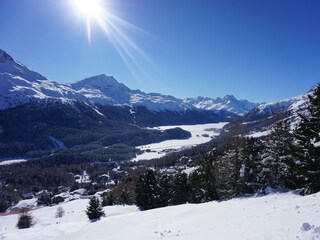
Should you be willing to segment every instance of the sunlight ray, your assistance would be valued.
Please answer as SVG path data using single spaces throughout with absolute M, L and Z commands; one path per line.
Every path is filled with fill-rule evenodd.
M 151 66 L 151 68 L 158 69 L 157 65 L 154 62 L 138 45 L 129 35 L 129 32 L 149 37 L 153 37 L 151 34 L 140 28 L 111 13 L 111 9 L 105 7 L 102 0 L 72 0 L 76 11 L 85 18 L 86 24 L 86 31 L 88 44 L 92 44 L 92 24 L 95 23 L 110 41 L 129 70 L 138 81 L 138 74 L 146 75 L 146 66 Z

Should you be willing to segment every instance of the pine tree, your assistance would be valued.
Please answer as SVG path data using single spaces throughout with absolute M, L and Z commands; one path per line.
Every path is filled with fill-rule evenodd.
M 98 219 L 103 216 L 105 215 L 103 209 L 100 205 L 100 202 L 98 198 L 94 197 L 95 198 L 91 198 L 88 206 L 86 212 L 87 215 L 90 220 Z
M 153 170 L 148 170 L 145 174 L 141 175 L 140 176 L 136 184 L 135 192 L 136 194 L 136 205 L 140 207 L 141 209 L 146 210 L 150 209 L 155 208 L 158 206 L 158 191 L 157 180 L 155 176 L 155 174 Z
M 113 191 L 110 192 L 103 197 L 102 206 L 111 206 L 115 204 L 115 197 L 113 193 Z
M 261 189 L 261 185 L 259 181 L 258 174 L 261 170 L 261 152 L 262 144 L 260 139 L 254 138 L 245 138 L 243 148 L 241 152 L 241 160 L 240 177 L 238 189 L 238 194 L 246 194 L 253 193 Z
M 159 191 L 158 200 L 158 207 L 164 207 L 170 205 L 172 202 L 171 186 L 169 178 L 167 174 L 165 174 L 161 176 L 158 182 L 158 193 Z
M 307 114 L 303 115 L 300 115 L 301 121 L 295 133 L 297 141 L 296 155 L 299 161 L 296 163 L 299 165 L 298 172 L 298 176 L 301 181 L 302 185 L 307 189 L 307 192 L 312 193 L 320 191 L 320 186 L 319 182 L 320 176 L 320 149 L 319 145 L 320 139 L 320 83 L 315 88 L 315 89 L 312 95 L 309 95 L 309 102 Z
M 185 173 L 177 173 L 174 178 L 173 182 L 172 193 L 172 201 L 174 205 L 183 204 L 187 202 L 188 201 L 189 189 L 187 174 Z
M 121 192 L 119 198 L 119 203 L 123 205 L 127 204 L 131 203 L 130 202 L 129 198 L 130 199 L 127 187 L 124 187 Z
M 211 201 L 219 199 L 216 188 L 216 184 L 215 169 L 213 161 L 208 158 L 205 158 L 204 162 L 202 164 L 199 169 L 202 177 L 202 184 L 204 191 L 204 201 Z
M 192 203 L 201 203 L 206 201 L 204 199 L 205 189 L 203 189 L 203 177 L 200 171 L 198 170 L 196 170 L 192 172 L 189 177 L 189 182 L 190 192 L 189 201 Z
M 20 214 L 18 219 L 17 228 L 21 229 L 28 228 L 29 228 L 35 224 L 34 219 L 33 221 L 33 216 L 27 212 L 24 212 Z
M 273 128 L 270 135 L 268 136 L 266 144 L 266 148 L 268 156 L 264 159 L 263 164 L 263 168 L 270 170 L 265 172 L 265 180 L 264 184 L 267 186 L 270 186 L 274 188 L 284 188 L 288 186 L 290 172 L 289 165 L 290 167 L 290 162 L 294 161 L 292 156 L 293 150 L 293 145 L 294 140 L 293 135 L 291 132 L 290 125 L 289 121 L 283 120 L 285 121 L 278 121 Z

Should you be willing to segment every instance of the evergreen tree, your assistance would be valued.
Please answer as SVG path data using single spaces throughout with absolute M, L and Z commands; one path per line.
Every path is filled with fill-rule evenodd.
M 125 205 L 125 204 L 129 204 L 130 203 L 130 199 L 127 187 L 124 187 L 121 192 L 119 198 L 119 203 Z
M 205 189 L 203 189 L 203 176 L 202 176 L 200 171 L 198 170 L 196 170 L 192 172 L 189 177 L 189 182 L 190 192 L 189 201 L 192 203 L 200 203 L 204 202 L 204 199 Z
M 313 94 L 309 95 L 309 102 L 307 114 L 303 115 L 300 115 L 301 121 L 295 133 L 297 141 L 296 155 L 299 161 L 297 162 L 298 168 L 298 176 L 301 181 L 302 185 L 306 188 L 309 193 L 312 193 L 320 191 L 320 186 L 319 182 L 320 176 L 320 149 L 319 145 L 320 139 L 320 83 L 315 88 Z
M 261 170 L 261 149 L 262 145 L 261 140 L 254 138 L 245 138 L 243 148 L 241 154 L 241 166 L 239 174 L 240 174 L 240 179 L 238 183 L 239 184 L 238 189 L 238 194 L 246 194 L 253 193 L 262 188 L 259 182 L 258 174 Z
M 27 212 L 24 212 L 20 214 L 18 219 L 17 228 L 21 229 L 28 228 L 29 228 L 35 224 L 34 220 L 33 219 L 32 215 Z
M 206 158 L 200 167 L 199 170 L 201 174 L 202 184 L 204 191 L 204 202 L 216 200 L 219 198 L 217 193 L 216 186 L 215 170 L 214 166 L 214 162 L 208 158 Z
M 94 197 L 95 198 L 91 198 L 88 206 L 86 212 L 87 215 L 90 220 L 98 219 L 103 216 L 105 215 L 103 209 L 100 205 L 100 202 L 98 198 Z
M 183 204 L 187 202 L 188 201 L 189 189 L 187 174 L 185 173 L 177 173 L 174 178 L 173 182 L 172 191 L 172 201 L 174 205 Z
M 158 207 L 164 207 L 170 205 L 172 202 L 171 187 L 170 180 L 167 174 L 165 174 L 160 177 L 158 185 L 158 193 L 159 191 L 158 200 Z
M 279 121 L 276 123 L 267 139 L 266 144 L 267 157 L 263 161 L 263 168 L 265 169 L 263 178 L 265 187 L 270 186 L 274 188 L 284 188 L 288 186 L 289 177 L 290 173 L 289 168 L 290 162 L 294 161 L 292 156 L 293 150 L 293 144 L 294 140 L 292 132 L 291 134 L 290 123 L 285 120 L 283 121 Z
M 111 192 L 110 192 L 104 196 L 103 197 L 102 206 L 111 206 L 115 204 L 115 198 L 112 190 Z
M 140 176 L 136 184 L 135 192 L 136 194 L 136 205 L 140 207 L 141 209 L 146 210 L 150 209 L 155 208 L 158 206 L 158 189 L 157 182 L 154 171 L 152 170 L 148 170 L 145 174 L 141 175 Z

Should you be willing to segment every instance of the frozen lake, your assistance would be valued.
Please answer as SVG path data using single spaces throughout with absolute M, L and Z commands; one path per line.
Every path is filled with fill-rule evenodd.
M 178 127 L 187 131 L 191 133 L 191 137 L 187 139 L 181 139 L 167 140 L 162 142 L 139 146 L 137 147 L 144 152 L 136 157 L 131 161 L 148 160 L 162 157 L 171 152 L 180 150 L 182 149 L 191 147 L 208 142 L 213 138 L 219 135 L 222 128 L 229 122 L 222 122 L 220 123 L 201 124 L 195 125 L 184 125 L 168 126 L 164 126 L 154 127 L 153 129 L 165 130 L 174 128 Z

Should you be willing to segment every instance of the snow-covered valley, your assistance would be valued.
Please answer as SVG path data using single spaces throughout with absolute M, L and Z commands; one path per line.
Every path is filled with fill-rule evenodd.
M 196 240 L 207 239 L 228 240 L 233 239 L 242 240 L 246 239 L 263 240 L 285 240 L 300 239 L 309 240 L 320 239 L 320 193 L 307 196 L 301 196 L 290 192 L 288 193 L 273 193 L 260 197 L 235 198 L 227 201 L 198 204 L 187 204 L 140 212 L 136 206 L 114 206 L 104 207 L 106 216 L 95 222 L 89 222 L 85 213 L 88 200 L 77 200 L 50 207 L 44 207 L 31 212 L 36 222 L 34 227 L 22 230 L 16 229 L 17 215 L 0 216 L 0 240 L 15 240 L 22 239 L 26 240 L 49 239 L 69 240 L 73 239 L 80 240 L 93 240 L 107 239 L 111 240 L 128 239 L 135 240 L 162 239 Z M 61 218 L 55 218 L 55 213 L 60 205 L 65 211 L 65 216 Z
M 214 137 L 218 136 L 220 133 L 222 128 L 229 123 L 225 122 L 220 123 L 203 124 L 191 125 L 166 126 L 154 127 L 154 129 L 162 130 L 166 130 L 178 127 L 191 133 L 191 137 L 187 139 L 172 140 L 168 140 L 161 142 L 136 147 L 143 151 L 143 153 L 137 156 L 132 161 L 146 160 L 158 158 L 162 157 L 171 152 L 180 150 L 184 148 L 192 147 L 200 144 L 208 142 Z

